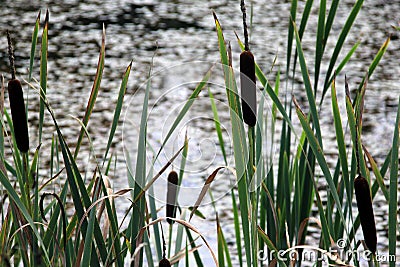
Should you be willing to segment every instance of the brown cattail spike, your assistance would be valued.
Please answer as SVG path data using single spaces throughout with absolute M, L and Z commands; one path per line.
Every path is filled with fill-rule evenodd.
M 361 224 L 364 237 L 365 243 L 368 249 L 374 254 L 375 254 L 377 247 L 377 238 L 376 229 L 373 210 L 372 206 L 372 202 L 369 184 L 365 178 L 360 175 L 355 179 L 354 184 L 356 198 L 359 214 Z
M 9 31 L 7 31 L 8 47 L 8 52 L 9 56 L 12 79 L 8 83 L 8 91 L 12 116 L 15 137 L 18 149 L 22 152 L 26 153 L 29 148 L 29 142 L 27 122 L 24 99 L 23 95 L 22 86 L 19 80 L 15 78 L 14 56 L 11 38 Z
M 175 218 L 176 212 L 176 205 L 177 191 L 178 179 L 178 175 L 175 171 L 171 171 L 168 176 L 167 198 L 166 212 L 166 216 L 171 218 Z M 174 221 L 170 219 L 166 219 L 169 224 L 173 224 L 175 222 Z
M 170 267 L 171 265 L 171 264 L 168 259 L 164 258 L 159 262 L 159 267 Z
M 255 67 L 255 63 L 253 54 L 249 51 L 243 51 L 240 56 L 240 71 L 241 87 L 242 109 L 244 122 L 248 125 L 252 127 L 256 125 L 256 88 Z
M 18 149 L 22 152 L 27 152 L 29 148 L 29 142 L 27 122 L 25 108 L 23 93 L 21 84 L 19 80 L 13 79 L 8 82 L 8 91 L 13 124 L 15 137 Z

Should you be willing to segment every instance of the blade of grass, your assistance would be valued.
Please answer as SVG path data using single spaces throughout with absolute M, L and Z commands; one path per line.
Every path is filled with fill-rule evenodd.
M 326 0 L 320 0 L 319 11 L 318 21 L 317 32 L 316 43 L 315 48 L 316 46 L 315 59 L 315 63 L 314 84 L 314 93 L 315 97 L 317 95 L 317 91 L 319 78 L 321 63 L 324 51 L 325 44 L 326 40 L 324 38 L 325 34 L 325 28 Z
M 36 48 L 38 36 L 38 34 L 40 26 L 40 18 L 41 12 L 39 9 L 39 11 L 34 28 L 32 35 L 31 49 L 30 56 L 29 72 L 28 77 L 28 82 L 31 82 L 31 80 L 33 68 L 34 61 Z
M 40 68 L 40 92 L 39 123 L 39 144 L 41 143 L 42 137 L 42 132 L 44 117 L 44 107 L 45 109 L 44 101 L 46 93 L 47 87 L 47 68 L 48 46 L 48 31 L 49 15 L 49 11 L 47 10 L 46 12 L 45 23 L 42 35 L 41 55 Z
M 296 21 L 297 3 L 299 1 L 295 0 L 292 0 L 291 3 L 290 13 L 288 30 L 288 34 L 287 53 L 286 72 L 287 76 L 286 76 L 288 81 L 289 76 L 288 76 L 290 68 L 291 55 L 293 47 L 293 40 L 294 28 L 292 22 Z
M 119 92 L 118 96 L 117 103 L 114 113 L 114 115 L 107 144 L 105 154 L 104 152 L 103 166 L 107 159 L 107 156 L 113 140 L 118 123 L 120 117 L 122 106 L 126 92 L 127 86 L 128 81 L 132 65 L 132 60 L 131 62 L 124 73 Z
M 156 160 L 157 159 L 162 150 L 174 131 L 175 131 L 177 127 L 182 120 L 197 98 L 200 93 L 204 88 L 207 83 L 207 82 L 210 77 L 212 69 L 215 66 L 212 66 L 205 75 L 202 80 L 197 86 L 183 107 L 180 111 L 178 115 L 171 126 L 156 156 Z
M 398 156 L 399 144 L 400 110 L 400 98 L 399 96 L 398 108 L 395 127 L 394 130 L 392 149 L 390 164 L 390 180 L 389 195 L 388 222 L 389 249 L 389 255 L 396 255 L 397 232 L 398 220 L 397 222 L 398 199 L 397 200 L 398 192 L 398 179 L 399 161 Z M 394 267 L 397 263 L 394 261 L 390 261 L 389 266 Z
M 375 161 L 372 156 L 364 145 L 363 143 L 363 148 L 364 152 L 367 157 L 371 167 L 372 167 L 376 180 L 378 183 L 380 188 L 384 195 L 387 202 L 389 202 L 389 193 L 385 184 L 382 176 Z
M 342 171 L 342 178 L 344 182 L 347 194 L 347 203 L 352 203 L 352 193 L 350 185 L 350 178 L 348 165 L 346 147 L 342 125 L 342 122 L 339 109 L 336 92 L 335 81 L 334 79 L 331 86 L 332 104 L 332 110 L 334 119 L 334 123 L 336 135 L 336 137 L 339 153 L 340 162 Z
M 224 139 L 223 141 L 222 131 L 220 126 L 220 122 L 218 114 L 218 111 L 215 102 L 213 94 L 212 94 L 210 89 L 208 89 L 209 96 L 213 113 L 215 125 L 219 143 L 224 160 L 226 166 L 227 164 L 228 166 L 227 159 L 225 150 Z
M 361 88 L 364 86 L 366 78 L 368 81 L 385 53 L 389 45 L 390 41 L 390 37 L 388 37 L 385 41 L 380 48 L 378 52 L 371 63 L 368 69 L 368 77 L 366 74 L 360 83 L 358 90 L 359 91 L 361 91 Z
M 357 41 L 355 45 L 352 47 L 348 53 L 340 63 L 336 69 L 335 71 L 336 75 L 340 75 L 339 74 L 343 68 L 348 62 L 354 53 L 357 49 L 360 43 L 360 41 Z M 329 80 L 327 84 L 324 84 L 324 89 L 322 90 L 327 90 L 332 83 L 335 77 L 335 75 L 333 75 Z M 323 99 L 322 97 L 320 101 L 320 106 L 322 105 Z
M 311 114 L 312 122 L 316 132 L 316 136 L 318 140 L 319 145 L 323 148 L 322 143 L 322 139 L 319 121 L 316 105 L 315 97 L 313 93 L 309 75 L 308 70 L 303 51 L 300 38 L 297 29 L 296 25 L 294 23 L 294 27 L 296 42 L 297 52 L 298 50 L 299 63 L 301 67 L 302 77 L 303 75 L 303 80 L 306 92 L 309 105 L 310 112 Z
M 352 25 L 356 18 L 363 4 L 364 0 L 357 0 L 357 1 L 354 5 L 340 33 L 333 52 L 331 58 L 328 69 L 326 75 L 324 85 L 324 89 L 322 93 L 321 99 L 321 103 L 329 87 L 328 82 L 332 75 L 332 73 L 338 57 L 346 39 L 346 38 L 352 27 Z
M 86 127 L 88 123 L 94 107 L 100 87 L 103 72 L 104 68 L 105 50 L 105 27 L 103 23 L 102 38 L 102 40 L 97 69 L 94 82 L 92 88 L 83 120 L 82 120 L 85 127 Z M 74 159 L 76 159 L 79 152 L 81 143 L 84 135 L 84 130 L 82 126 L 81 128 L 76 146 L 74 154 Z

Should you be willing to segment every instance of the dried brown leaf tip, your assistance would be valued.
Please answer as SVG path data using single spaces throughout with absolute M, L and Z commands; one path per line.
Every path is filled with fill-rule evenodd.
M 376 229 L 373 210 L 370 189 L 369 185 L 366 179 L 360 175 L 354 180 L 354 185 L 355 191 L 358 210 L 363 233 L 366 246 L 374 255 L 377 247 L 377 238 Z
M 9 58 L 10 62 L 10 66 L 12 79 L 8 83 L 8 91 L 11 111 L 15 137 L 18 149 L 22 152 L 26 153 L 29 149 L 29 142 L 27 120 L 26 116 L 24 99 L 23 95 L 22 86 L 19 80 L 15 78 L 14 56 L 11 38 L 10 34 L 7 30 L 8 48 Z
M 164 258 L 159 262 L 159 267 L 170 267 L 171 265 L 171 264 L 168 259 Z
M 178 175 L 175 171 L 171 171 L 168 176 L 167 198 L 166 212 L 166 216 L 170 218 L 175 218 L 176 214 L 176 205 L 177 193 L 178 179 Z M 175 222 L 174 221 L 170 219 L 166 219 L 169 224 L 173 224 Z

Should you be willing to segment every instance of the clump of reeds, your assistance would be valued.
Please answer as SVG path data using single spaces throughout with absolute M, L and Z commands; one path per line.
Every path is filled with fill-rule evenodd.
M 170 219 L 169 218 L 174 218 L 175 218 L 176 214 L 176 204 L 178 179 L 178 175 L 176 171 L 171 171 L 168 176 L 167 198 L 166 212 L 166 216 L 168 217 L 167 221 L 170 225 L 174 223 L 174 221 Z
M 240 58 L 240 71 L 241 87 L 242 109 L 244 122 L 251 127 L 255 126 L 256 122 L 256 88 L 255 65 L 254 57 L 249 48 L 248 34 L 247 30 L 246 15 L 246 10 L 244 0 L 241 0 L 241 8 L 243 16 L 243 22 L 245 42 L 245 50 L 241 53 Z
M 21 82 L 17 79 L 15 73 L 14 56 L 12 43 L 10 34 L 7 29 L 8 49 L 9 59 L 10 63 L 10 67 L 12 78 L 8 83 L 8 89 L 10 105 L 15 137 L 18 149 L 22 152 L 26 153 L 29 149 L 29 142 L 27 121 L 24 100 Z

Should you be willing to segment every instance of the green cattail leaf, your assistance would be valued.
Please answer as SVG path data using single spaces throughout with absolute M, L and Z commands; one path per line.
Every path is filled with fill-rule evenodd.
M 30 82 L 32 77 L 33 66 L 34 62 L 36 48 L 38 36 L 38 34 L 40 26 L 40 19 L 41 11 L 39 11 L 34 28 L 32 35 L 31 50 L 30 57 L 30 61 L 28 78 L 28 82 Z
M 322 97 L 321 98 L 323 99 L 329 87 L 328 82 L 331 77 L 338 57 L 346 39 L 346 38 L 352 27 L 352 25 L 356 18 L 363 4 L 364 0 L 357 0 L 354 5 L 340 33 L 333 52 L 331 58 L 330 56 L 330 61 L 325 80 L 324 85 L 325 83 L 324 89 L 322 93 Z
M 39 124 L 39 143 L 41 143 L 42 136 L 42 132 L 44 117 L 44 112 L 45 106 L 44 99 L 46 98 L 47 84 L 47 69 L 48 47 L 48 33 L 49 15 L 49 11 L 47 10 L 44 24 L 45 23 L 42 35 L 41 53 L 40 70 L 40 91 Z
M 105 30 L 105 26 L 103 25 L 102 37 L 102 41 L 96 73 L 90 96 L 85 113 L 84 117 L 82 121 L 84 126 L 86 127 L 88 123 L 94 107 L 100 87 L 103 72 L 104 68 L 105 54 L 105 36 L 106 38 Z M 84 129 L 82 126 L 81 128 L 74 154 L 74 160 L 77 157 L 84 134 Z
M 365 146 L 363 144 L 363 149 L 365 154 L 367 157 L 376 179 L 376 182 L 378 182 L 379 186 L 385 197 L 386 201 L 390 202 L 389 201 L 389 193 L 386 186 L 382 176 L 379 170 L 376 162 Z
M 205 87 L 211 75 L 211 73 L 213 66 L 207 71 L 207 72 L 200 82 L 196 87 L 191 95 L 185 104 L 180 111 L 178 115 L 171 126 L 157 154 L 156 158 L 156 160 L 159 155 L 169 139 L 175 130 L 193 104 L 196 99 L 200 93 Z
M 315 96 L 312 89 L 311 83 L 307 66 L 302 47 L 300 37 L 299 37 L 296 25 L 294 23 L 295 36 L 296 40 L 296 44 L 301 71 L 303 78 L 304 85 L 306 92 L 309 105 L 310 112 L 311 114 L 312 122 L 316 132 L 316 136 L 318 140 L 319 145 L 323 148 L 321 132 L 319 120 L 318 116 L 318 112 L 316 106 Z
M 115 110 L 112 124 L 107 145 L 106 150 L 104 154 L 104 158 L 103 165 L 107 159 L 107 156 L 113 140 L 118 123 L 120 116 L 124 99 L 124 97 L 126 93 L 127 85 L 130 73 L 132 66 L 132 61 L 129 66 L 127 68 L 123 76 L 118 96 L 117 103 Z
M 228 164 L 227 162 L 227 158 L 225 148 L 224 141 L 220 124 L 219 116 L 218 115 L 218 111 L 215 102 L 213 94 L 212 94 L 210 89 L 208 90 L 211 103 L 211 105 L 213 113 L 215 125 L 219 143 L 224 160 L 226 166 Z
M 332 101 L 332 109 L 334 120 L 335 130 L 339 153 L 340 163 L 342 171 L 342 176 L 345 186 L 347 194 L 347 202 L 351 204 L 352 195 L 352 191 L 350 185 L 350 178 L 346 147 L 342 125 L 342 120 L 340 114 L 339 107 L 337 99 L 335 83 L 334 79 L 331 87 Z
M 389 223 L 388 236 L 394 238 L 389 238 L 389 255 L 396 255 L 396 251 L 397 235 L 398 219 L 397 221 L 398 201 L 398 178 L 399 160 L 398 155 L 399 145 L 399 138 L 400 116 L 400 97 L 399 97 L 397 114 L 395 126 L 394 131 L 390 164 L 390 175 L 389 198 L 389 212 L 388 210 Z M 392 261 L 389 264 L 390 267 L 394 267 L 396 262 Z

